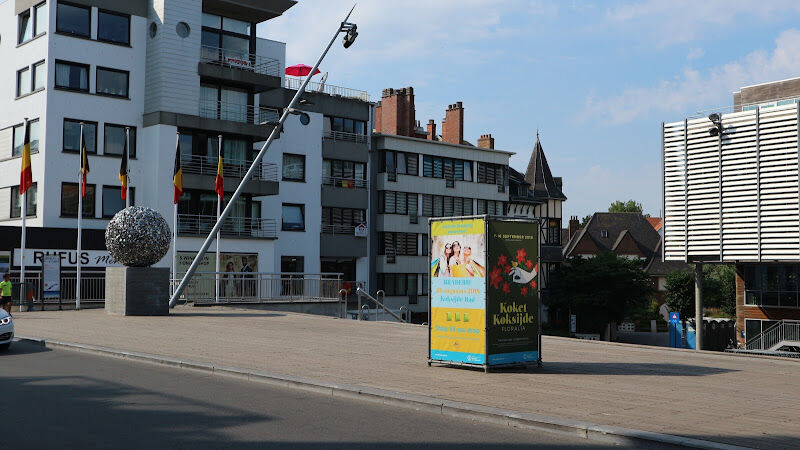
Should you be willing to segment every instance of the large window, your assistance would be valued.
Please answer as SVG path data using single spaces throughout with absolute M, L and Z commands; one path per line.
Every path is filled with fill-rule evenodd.
M 46 85 L 46 72 L 45 63 L 46 62 L 42 61 L 33 65 L 33 91 L 44 89 Z
M 98 22 L 97 39 L 103 41 L 128 45 L 130 42 L 130 17 L 131 16 L 107 11 L 98 10 Z
M 325 116 L 323 125 L 324 131 L 328 131 L 350 133 L 360 135 L 367 135 L 366 123 L 365 121 L 339 117 Z
M 72 119 L 64 119 L 63 140 L 63 152 L 80 152 L 80 121 Z M 97 123 L 84 121 L 84 136 L 86 148 L 88 153 L 97 154 L 97 149 L 96 143 L 97 139 Z
M 464 160 L 448 158 L 444 158 L 436 156 L 423 155 L 423 176 L 427 177 L 442 178 L 446 179 L 446 187 L 454 187 L 454 181 L 472 181 L 472 162 Z
M 12 156 L 21 156 L 24 143 L 25 134 L 24 131 L 24 124 L 20 124 L 13 127 L 13 143 Z M 31 153 L 38 153 L 40 134 L 39 119 L 28 120 L 28 128 L 31 145 Z
M 200 110 L 201 117 L 225 120 L 250 123 L 255 119 L 253 107 L 248 105 L 251 96 L 247 91 L 210 85 L 201 85 Z
M 379 237 L 380 242 L 379 255 L 396 255 L 417 256 L 419 251 L 418 244 L 418 234 L 413 233 L 391 232 L 382 232 Z
M 331 207 L 322 207 L 322 232 L 329 234 L 346 234 L 353 235 L 355 226 L 366 222 L 366 210 L 362 209 Z
M 304 205 L 300 204 L 292 204 L 284 203 L 282 206 L 282 230 L 291 231 L 305 231 L 304 214 Z
M 213 14 L 203 13 L 202 20 L 202 34 L 201 41 L 203 48 L 203 57 L 212 58 L 234 59 L 251 63 L 249 53 L 255 53 L 250 51 L 252 23 L 218 16 Z
M 43 33 L 47 30 L 48 22 L 48 11 L 47 4 L 44 2 L 39 4 L 34 7 L 35 24 L 34 31 L 34 35 L 38 36 Z
M 507 174 L 507 166 L 489 163 L 477 162 L 477 175 L 476 180 L 478 183 L 495 184 L 498 186 L 498 192 L 505 192 L 505 187 L 508 181 Z
M 305 182 L 305 156 L 303 155 L 283 153 L 282 170 L 282 180 L 288 181 Z
M 126 207 L 126 201 L 121 198 L 121 186 L 103 186 L 102 191 L 102 216 L 105 218 L 109 218 L 114 216 L 118 212 Z M 129 187 L 128 192 L 130 196 L 130 204 L 135 205 L 135 188 Z
M 31 19 L 31 15 L 30 10 L 27 10 L 18 15 L 18 45 L 29 40 L 33 37 L 33 22 Z
M 32 83 L 31 72 L 30 67 L 26 67 L 17 71 L 17 81 L 16 96 L 19 97 L 28 93 L 32 92 Z
M 127 98 L 129 86 L 129 72 L 125 71 L 107 68 L 97 67 L 96 72 L 96 94 Z
M 80 187 L 78 183 L 66 183 L 62 183 L 61 196 L 61 216 L 66 217 L 77 217 L 79 197 L 80 193 Z M 83 212 L 82 217 L 95 217 L 95 194 L 96 186 L 92 184 L 87 184 L 86 195 L 82 201 Z
M 800 287 L 798 280 L 800 276 L 800 266 L 794 265 L 760 265 L 758 266 L 746 266 L 744 270 L 745 280 L 745 305 L 776 307 L 798 307 L 798 291 Z
M 108 155 L 122 155 L 126 140 L 125 125 L 104 124 L 104 149 L 103 154 Z M 129 127 L 130 140 L 129 157 L 134 159 L 136 156 L 136 127 Z
M 486 200 L 478 199 L 477 202 L 477 208 L 476 214 L 483 215 L 481 214 L 496 215 L 505 215 L 505 210 L 503 202 L 501 201 Z
M 36 216 L 37 210 L 37 184 L 35 183 L 26 191 L 26 217 Z M 11 189 L 11 206 L 10 217 L 15 218 L 21 217 L 21 200 L 22 198 L 19 191 L 19 186 L 13 186 Z
M 391 174 L 400 174 L 418 176 L 419 172 L 418 164 L 419 158 L 419 154 L 385 150 L 383 153 L 383 158 L 381 168 L 381 172 L 385 172 Z
M 325 185 L 350 188 L 358 187 L 361 188 L 366 188 L 366 164 L 364 163 L 350 161 L 325 159 L 323 163 L 322 183 Z
M 384 273 L 382 274 L 378 274 L 378 279 L 379 289 L 384 290 L 386 296 L 403 296 L 416 297 L 418 294 L 418 283 L 420 275 L 418 274 L 406 274 Z
M 89 88 L 89 65 L 56 60 L 55 69 L 55 86 L 58 88 L 74 90 L 88 92 Z
M 415 217 L 418 215 L 418 194 L 392 191 L 379 191 L 380 213 L 385 214 L 392 214 L 409 215 Z
M 91 8 L 69 4 L 59 1 L 57 6 L 56 31 L 60 33 L 64 33 L 86 37 L 90 37 L 91 23 Z
M 422 195 L 422 215 L 428 217 L 442 217 L 465 216 L 473 214 L 473 206 L 471 198 L 452 197 L 448 196 L 428 195 Z

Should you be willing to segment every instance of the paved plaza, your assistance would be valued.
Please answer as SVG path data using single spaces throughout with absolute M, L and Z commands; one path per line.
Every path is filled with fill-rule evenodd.
M 107 315 L 101 310 L 16 313 L 18 335 L 66 341 L 204 362 L 384 389 L 571 419 L 761 448 L 796 447 L 800 439 L 800 392 L 796 387 L 800 372 L 800 362 L 795 361 L 585 341 L 551 337 L 543 337 L 543 367 L 486 374 L 475 370 L 426 366 L 427 328 L 413 325 L 354 321 L 299 314 L 240 309 L 180 307 L 168 317 L 120 317 Z

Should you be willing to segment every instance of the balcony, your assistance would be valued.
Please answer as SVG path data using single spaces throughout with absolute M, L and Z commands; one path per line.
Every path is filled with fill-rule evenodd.
M 280 62 L 276 59 L 260 56 L 239 51 L 225 49 L 207 46 L 203 46 L 201 50 L 201 62 L 217 66 L 276 77 L 280 77 L 282 70 Z
M 201 99 L 199 103 L 200 109 L 199 115 L 203 118 L 257 125 L 264 124 L 268 122 L 277 122 L 280 117 L 279 111 L 276 109 L 244 104 L 240 104 L 211 100 L 205 100 Z
M 367 241 L 366 236 L 356 236 L 356 227 L 351 225 L 338 225 L 322 224 L 321 228 L 320 251 L 320 256 L 325 257 L 363 257 L 367 256 Z
M 369 93 L 365 91 L 325 84 L 311 81 L 306 87 L 306 91 L 322 93 L 334 96 L 357 100 L 365 102 L 369 102 L 371 101 Z M 288 89 L 298 90 L 302 84 L 303 80 L 302 78 L 290 78 L 285 78 L 284 87 Z
M 217 175 L 218 157 L 214 156 L 187 155 L 181 155 L 182 170 L 184 174 Z M 223 178 L 243 178 L 253 161 L 223 158 Z M 264 181 L 278 181 L 278 165 L 263 163 L 256 167 L 252 179 Z
M 329 139 L 335 141 L 339 141 L 361 143 L 368 143 L 368 137 L 367 135 L 352 133 L 336 131 L 326 131 L 323 135 L 323 139 Z
M 342 177 L 324 176 L 322 178 L 322 184 L 325 186 L 330 186 L 348 189 L 354 189 L 358 188 L 362 189 L 366 189 L 368 185 L 368 181 L 366 179 L 344 178 Z
M 363 179 L 347 178 L 328 176 L 322 176 L 321 201 L 323 206 L 367 209 L 369 200 L 367 188 L 368 186 L 368 180 Z
M 229 217 L 223 223 L 221 230 L 222 237 L 243 238 L 272 239 L 276 239 L 278 230 L 277 221 L 273 219 L 269 219 L 242 217 Z M 185 214 L 178 214 L 178 234 L 185 236 L 205 236 L 211 231 L 216 221 L 216 216 L 207 215 Z

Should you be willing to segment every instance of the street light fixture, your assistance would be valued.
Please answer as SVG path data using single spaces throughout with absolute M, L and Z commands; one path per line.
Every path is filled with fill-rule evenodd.
M 355 4 L 343 21 L 339 25 L 334 35 L 313 68 L 309 73 L 288 105 L 284 110 L 278 122 L 268 122 L 264 125 L 274 126 L 268 138 L 257 155 L 224 209 L 206 238 L 183 278 L 172 294 L 169 306 L 174 307 L 189 281 L 197 269 L 200 262 L 221 228 L 222 224 L 231 212 L 234 205 L 241 194 L 245 185 L 252 177 L 256 169 L 260 164 L 268 148 L 280 132 L 285 122 L 290 114 L 300 115 L 300 122 L 306 125 L 311 121 L 307 113 L 294 110 L 294 106 L 298 103 L 308 84 L 312 75 L 316 73 L 320 64 L 341 32 L 346 32 L 343 42 L 344 48 L 349 48 L 354 42 L 357 36 L 357 25 L 347 22 L 355 8 Z

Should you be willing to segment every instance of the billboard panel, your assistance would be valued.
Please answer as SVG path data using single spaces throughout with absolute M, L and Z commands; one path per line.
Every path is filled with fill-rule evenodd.
M 431 277 L 430 304 L 431 308 L 430 343 L 430 359 L 445 362 L 456 362 L 482 365 L 486 363 L 485 345 L 486 303 L 486 263 L 485 222 L 483 218 L 431 221 Z
M 493 365 L 530 362 L 536 362 L 539 358 L 539 291 L 538 287 L 539 257 L 539 222 L 490 220 L 488 224 L 488 251 L 487 266 L 488 270 L 487 307 L 487 342 L 488 364 Z

